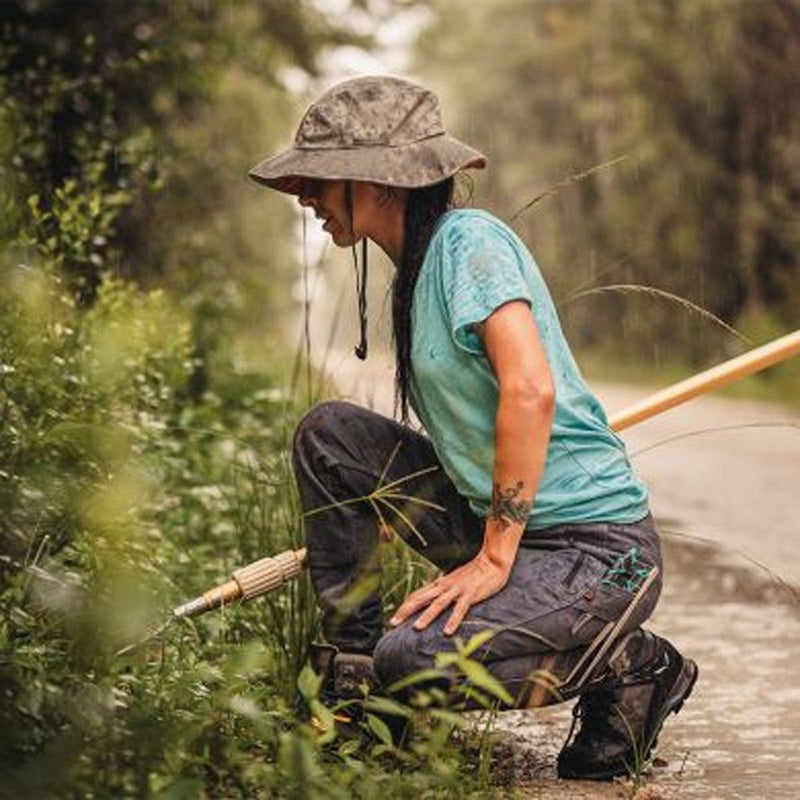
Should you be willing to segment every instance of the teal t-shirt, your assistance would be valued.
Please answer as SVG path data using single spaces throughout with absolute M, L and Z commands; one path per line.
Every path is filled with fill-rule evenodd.
M 511 229 L 486 211 L 457 209 L 447 212 L 440 220 L 430 242 L 415 288 L 412 309 L 412 374 L 410 400 L 452 482 L 478 515 L 485 517 L 490 508 L 494 459 L 494 437 L 499 387 L 474 325 L 488 318 L 499 307 L 512 300 L 523 300 L 530 306 L 549 361 L 555 388 L 555 411 L 545 467 L 527 526 L 529 530 L 580 521 L 635 522 L 648 513 L 647 490 L 631 469 L 622 441 L 611 431 L 602 407 L 584 382 L 562 332 L 550 294 L 530 252 Z

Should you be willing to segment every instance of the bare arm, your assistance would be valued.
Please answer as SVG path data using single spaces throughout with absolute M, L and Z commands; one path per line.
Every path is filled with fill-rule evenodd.
M 449 607 L 453 609 L 443 631 L 448 634 L 454 633 L 471 606 L 493 595 L 506 585 L 544 468 L 554 409 L 554 389 L 546 355 L 528 305 L 522 301 L 513 301 L 498 308 L 480 327 L 486 354 L 498 381 L 499 399 L 496 420 L 492 507 L 486 520 L 483 546 L 476 557 L 462 566 L 411 594 L 398 609 L 391 622 L 396 625 L 421 609 L 426 608 L 415 623 L 416 628 L 423 629 Z
M 497 378 L 499 387 L 499 400 L 496 421 L 492 508 L 487 518 L 483 550 L 489 559 L 500 567 L 510 571 L 544 469 L 554 410 L 554 389 L 547 358 L 529 308 L 523 301 L 516 301 L 501 307 L 483 325 L 484 346 Z

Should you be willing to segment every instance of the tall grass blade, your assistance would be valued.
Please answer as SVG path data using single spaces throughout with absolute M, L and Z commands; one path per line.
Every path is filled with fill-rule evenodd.
M 744 423 L 740 424 L 699 429 L 672 436 L 658 441 L 633 452 L 629 454 L 629 458 L 635 458 L 643 454 L 670 443 L 711 433 L 731 431 L 740 429 L 783 428 L 787 428 L 800 429 L 800 424 L 796 423 L 786 422 L 775 423 L 769 422 L 763 422 L 761 423 Z
M 394 500 L 404 500 L 410 503 L 416 504 L 442 512 L 446 512 L 447 509 L 439 504 L 433 502 L 416 496 L 399 493 L 380 492 L 380 498 L 390 498 Z
M 391 525 L 388 524 L 378 504 L 374 499 L 370 498 L 368 502 L 369 502 L 379 520 L 381 538 L 389 538 L 389 532 L 393 530 Z
M 380 489 L 392 464 L 398 453 L 402 443 L 402 440 L 398 440 L 389 457 L 379 477 L 376 487 L 376 491 Z
M 380 489 L 381 493 L 385 493 L 387 489 L 391 489 L 423 475 L 430 474 L 440 469 L 439 465 L 432 465 L 432 466 L 417 470 L 391 482 L 385 485 Z
M 384 495 L 379 498 L 397 517 L 399 517 L 406 526 L 417 538 L 423 546 L 427 547 L 427 540 L 422 535 L 418 529 L 408 516 L 396 506 L 387 500 Z
M 537 195 L 522 207 L 510 217 L 509 222 L 513 223 L 525 212 L 542 200 L 557 193 L 562 189 L 568 186 L 581 181 L 594 174 L 618 164 L 628 159 L 628 155 L 623 155 L 604 163 L 596 165 L 586 170 L 571 175 L 555 183 Z
M 577 293 L 591 288 L 595 282 L 615 272 L 621 267 L 626 265 L 631 259 L 630 254 L 622 257 L 613 263 L 600 269 L 599 271 L 580 283 L 572 289 L 572 293 L 570 297 Z M 556 305 L 561 305 L 562 302 L 568 302 L 569 296 L 566 300 L 559 298 Z
M 304 511 L 302 515 L 304 518 L 317 515 L 326 511 L 342 507 L 370 501 L 369 500 L 375 496 L 371 495 L 360 496 L 337 501 L 335 502 Z
M 743 334 L 706 309 L 685 298 L 665 290 L 650 286 L 637 284 L 613 284 L 580 291 L 572 294 L 565 300 L 565 304 L 569 304 L 579 299 L 595 295 L 613 293 L 630 294 L 639 293 L 676 303 L 683 308 L 704 318 L 721 327 L 738 339 L 749 346 L 753 346 L 753 342 Z

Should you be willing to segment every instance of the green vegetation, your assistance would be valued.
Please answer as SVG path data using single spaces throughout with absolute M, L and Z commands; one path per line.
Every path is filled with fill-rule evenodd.
M 79 313 L 59 281 L 32 267 L 7 267 L 0 333 L 8 361 L 3 363 L 3 508 L 1 724 L 4 791 L 13 796 L 132 795 L 308 797 L 373 796 L 384 790 L 398 797 L 437 787 L 456 792 L 462 767 L 448 742 L 457 715 L 401 709 L 419 730 L 414 750 L 398 751 L 379 713 L 387 711 L 375 698 L 362 725 L 338 737 L 330 713 L 317 703 L 320 726 L 299 723 L 294 713 L 295 682 L 316 622 L 316 610 L 305 578 L 259 601 L 152 631 L 174 604 L 226 578 L 233 567 L 299 542 L 300 526 L 286 461 L 287 437 L 298 410 L 285 389 L 265 377 L 225 375 L 224 389 L 192 404 L 179 394 L 192 370 L 188 322 L 162 292 L 141 295 L 124 283 L 104 281 L 92 307 Z M 391 583 L 399 590 L 416 569 L 407 559 L 397 558 Z M 319 687 L 305 675 L 299 687 L 311 700 Z
M 288 67 L 314 74 L 317 55 L 332 44 L 361 41 L 304 2 L 55 2 L 6 2 L 0 10 L 0 205 L 3 217 L 0 263 L 0 626 L 0 795 L 5 796 L 159 796 L 364 797 L 457 791 L 463 768 L 449 741 L 454 720 L 408 709 L 419 729 L 414 750 L 398 751 L 381 718 L 370 711 L 347 737 L 337 732 L 321 705 L 317 727 L 297 720 L 297 675 L 310 703 L 318 687 L 301 670 L 318 613 L 306 578 L 250 605 L 231 607 L 198 620 L 166 623 L 172 606 L 222 581 L 237 566 L 300 543 L 301 526 L 288 463 L 288 447 L 297 418 L 319 390 L 298 384 L 312 373 L 288 363 L 278 333 L 293 274 L 289 204 L 246 185 L 246 167 L 288 135 L 302 103 L 290 95 L 281 78 Z M 422 566 L 398 558 L 386 584 L 391 598 L 419 579 Z

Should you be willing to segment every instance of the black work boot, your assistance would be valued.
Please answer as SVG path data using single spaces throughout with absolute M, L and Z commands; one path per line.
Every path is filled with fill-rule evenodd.
M 309 663 L 312 668 L 322 679 L 319 696 L 326 705 L 331 706 L 348 701 L 364 699 L 365 693 L 374 691 L 379 685 L 373 669 L 373 659 L 371 655 L 358 653 L 341 652 L 333 645 L 315 642 L 310 645 Z
M 373 669 L 373 656 L 361 653 L 340 652 L 335 646 L 322 643 L 312 643 L 309 655 L 309 664 L 322 679 L 318 699 L 331 711 L 340 733 L 351 737 L 360 733 L 368 713 L 381 719 L 388 726 L 394 745 L 402 746 L 408 743 L 411 730 L 408 718 L 364 707 L 368 696 L 382 696 L 382 689 Z M 298 707 L 298 718 L 314 723 L 314 717 L 305 701 L 301 698 Z
M 609 663 L 608 678 L 595 690 L 582 695 L 574 710 L 575 720 L 580 720 L 580 730 L 571 743 L 572 729 L 558 758 L 557 769 L 560 778 L 591 780 L 606 780 L 638 773 L 646 763 L 665 719 L 671 713 L 677 713 L 692 690 L 698 674 L 696 662 L 684 657 L 666 640 L 640 630 L 631 635 L 645 640 L 633 643 L 640 653 L 643 649 L 652 653 L 642 665 L 628 670 L 630 655 L 623 644 Z

